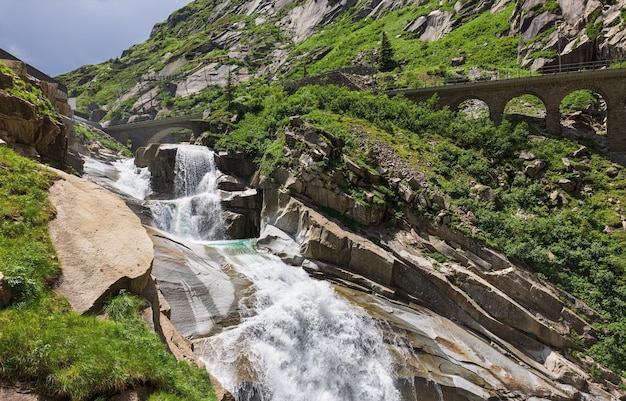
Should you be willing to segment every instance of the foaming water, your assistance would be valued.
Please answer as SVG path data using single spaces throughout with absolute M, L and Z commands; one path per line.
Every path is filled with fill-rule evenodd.
M 400 400 L 400 394 L 394 386 L 392 361 L 385 347 L 381 332 L 373 320 L 362 310 L 353 306 L 338 296 L 328 283 L 311 279 L 305 271 L 285 264 L 276 256 L 256 253 L 248 242 L 247 248 L 238 243 L 235 253 L 225 248 L 224 258 L 254 283 L 256 291 L 251 297 L 240 302 L 243 319 L 238 326 L 197 342 L 196 349 L 208 368 L 239 400 L 350 401 Z
M 97 177 L 108 180 L 106 182 L 118 191 L 122 193 L 141 200 L 145 199 L 151 193 L 150 182 L 150 171 L 146 168 L 139 168 L 134 165 L 134 159 L 121 159 L 111 163 L 107 163 L 87 156 L 83 156 L 84 164 L 84 173 L 89 176 Z
M 220 265 L 233 268 L 253 283 L 250 293 L 239 301 L 240 322 L 209 337 L 195 340 L 195 352 L 207 364 L 207 369 L 240 401 L 400 401 L 402 396 L 394 384 L 393 361 L 385 345 L 382 331 L 367 313 L 339 296 L 327 282 L 311 279 L 303 269 L 287 265 L 274 255 L 255 252 L 253 240 L 227 241 L 205 241 L 209 239 L 222 239 L 222 212 L 216 184 L 216 174 L 212 151 L 206 148 L 182 146 L 178 149 L 176 164 L 176 199 L 167 201 L 148 200 L 157 228 L 190 240 L 197 246 L 207 246 L 206 255 L 219 255 Z M 138 188 L 150 179 L 126 163 L 117 167 L 128 173 L 128 187 Z M 125 173 L 119 172 L 118 185 L 123 185 Z M 194 297 L 210 297 L 216 295 L 193 293 Z M 196 274 L 196 280 L 203 280 L 206 275 Z M 138 199 L 144 191 L 137 191 Z
M 137 168 L 134 164 L 134 159 L 123 159 L 113 163 L 113 167 L 119 172 L 118 178 L 115 184 L 116 188 L 133 197 L 139 199 L 144 199 L 151 193 L 150 182 L 150 173 L 147 168 Z

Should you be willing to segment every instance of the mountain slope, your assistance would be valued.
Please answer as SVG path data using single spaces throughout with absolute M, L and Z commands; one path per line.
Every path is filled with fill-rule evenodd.
M 621 1 L 607 6 L 599 2 L 431 2 L 413 3 L 386 1 L 345 2 L 211 2 L 198 0 L 156 25 L 149 40 L 126 51 L 121 58 L 96 66 L 87 66 L 63 77 L 83 108 L 109 124 L 140 118 L 160 118 L 170 114 L 205 110 L 216 128 L 199 140 L 220 150 L 242 152 L 259 162 L 262 176 L 278 180 L 285 169 L 304 164 L 309 174 L 338 178 L 332 191 L 342 193 L 352 203 L 375 209 L 383 205 L 385 219 L 399 225 L 412 225 L 405 210 L 498 249 L 540 279 L 554 283 L 596 309 L 586 323 L 594 328 L 592 341 L 581 340 L 581 333 L 570 333 L 568 340 L 578 346 L 559 350 L 584 366 L 589 376 L 617 389 L 626 366 L 624 338 L 625 273 L 623 204 L 626 200 L 623 168 L 608 161 L 592 141 L 551 138 L 537 121 L 495 127 L 484 118 L 470 119 L 451 113 L 367 93 L 352 93 L 336 88 L 305 87 L 288 92 L 276 84 L 342 67 L 375 64 L 382 32 L 391 39 L 397 69 L 374 76 L 378 88 L 442 82 L 445 78 L 489 77 L 490 72 L 555 63 L 555 49 L 563 45 L 573 61 L 592 61 L 607 55 L 620 54 Z M 289 147 L 298 117 L 305 126 L 328 132 L 327 139 L 339 137 L 340 154 L 304 158 L 302 149 Z M 448 257 L 438 249 L 428 249 L 431 257 L 445 263 Z M 382 180 L 374 186 L 360 185 L 368 173 Z M 420 182 L 414 186 L 405 171 L 419 172 Z M 583 303 L 563 293 L 574 310 Z M 562 14 L 566 26 L 557 31 L 554 24 Z M 372 86 L 371 77 L 359 77 L 360 84 Z M 331 207 L 328 214 L 339 212 Z
M 171 113 L 189 112 L 189 108 L 203 109 L 222 92 L 218 89 L 239 83 L 283 81 L 354 65 L 375 65 L 381 33 L 386 32 L 391 41 L 398 67 L 394 72 L 378 75 L 378 87 L 414 86 L 437 82 L 448 76 L 465 77 L 489 76 L 490 71 L 515 69 L 520 67 L 537 69 L 557 63 L 557 52 L 560 47 L 562 63 L 580 63 L 620 57 L 624 51 L 622 38 L 624 22 L 621 11 L 626 2 L 622 1 L 607 5 L 600 2 L 572 1 L 528 2 L 498 1 L 441 2 L 432 0 L 419 2 L 370 0 L 366 1 L 345 0 L 328 2 L 309 0 L 281 1 L 220 1 L 196 0 L 156 25 L 147 41 L 133 46 L 117 58 L 96 66 L 86 66 L 60 77 L 71 89 L 71 96 L 78 96 L 78 110 L 88 113 L 95 109 L 105 109 L 94 114 L 95 120 L 126 121 L 136 114 L 156 118 Z

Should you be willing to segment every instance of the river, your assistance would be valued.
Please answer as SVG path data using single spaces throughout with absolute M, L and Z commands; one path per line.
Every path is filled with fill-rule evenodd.
M 206 248 L 196 252 L 207 266 L 231 266 L 252 283 L 251 292 L 238 301 L 239 323 L 221 330 L 207 337 L 195 339 L 195 353 L 206 363 L 207 369 L 215 376 L 241 401 L 335 401 L 401 400 L 400 390 L 396 388 L 393 360 L 385 344 L 381 323 L 370 317 L 365 310 L 349 302 L 337 293 L 328 282 L 313 279 L 301 268 L 288 265 L 274 255 L 257 251 L 253 239 L 242 241 L 229 241 L 224 238 L 222 214 L 216 182 L 216 172 L 212 151 L 204 147 L 181 145 L 178 149 L 176 162 L 175 199 L 148 201 L 156 228 L 171 233 L 178 243 L 189 243 L 188 249 Z M 111 177 L 117 190 L 139 199 L 145 199 L 150 195 L 149 176 L 146 170 L 135 168 L 130 159 L 106 167 L 90 161 L 86 167 L 88 173 Z M 199 268 L 194 276 L 211 280 L 211 275 L 202 275 Z M 213 319 L 206 314 L 197 314 L 208 320 Z M 196 329 L 203 326 L 203 322 L 197 322 Z M 200 300 L 195 304 L 202 305 L 208 303 Z M 206 289 L 215 284 L 206 282 Z M 172 315 L 177 314 L 173 305 Z

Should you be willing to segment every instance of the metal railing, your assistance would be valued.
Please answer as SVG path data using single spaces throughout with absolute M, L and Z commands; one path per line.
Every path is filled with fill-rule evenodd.
M 466 76 L 445 76 L 442 81 L 434 83 L 423 84 L 417 87 L 405 88 L 398 87 L 394 88 L 389 88 L 386 90 L 413 89 L 457 85 L 487 81 L 497 81 L 513 79 L 518 79 L 536 76 L 554 74 L 567 73 L 605 69 L 617 69 L 626 68 L 626 59 L 615 59 L 611 60 L 601 60 L 588 62 L 574 63 L 547 66 L 538 71 L 533 71 L 522 69 L 511 71 L 493 71 L 487 72 L 480 76 L 475 78 L 471 78 Z

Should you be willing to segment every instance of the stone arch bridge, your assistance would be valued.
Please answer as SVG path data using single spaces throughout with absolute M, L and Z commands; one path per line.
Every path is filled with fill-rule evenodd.
M 172 143 L 188 140 L 190 136 L 189 130 L 197 137 L 209 128 L 209 123 L 202 119 L 202 113 L 184 115 L 156 120 L 151 120 L 125 124 L 116 125 L 104 128 L 105 132 L 113 137 L 121 143 L 127 143 L 130 141 L 132 152 L 136 151 L 138 148 L 154 142 L 159 143 L 159 142 Z
M 500 80 L 468 82 L 442 86 L 386 91 L 389 96 L 402 94 L 407 98 L 416 102 L 426 101 L 437 93 L 439 106 L 448 106 L 453 110 L 457 110 L 461 103 L 470 99 L 478 99 L 484 101 L 489 108 L 491 120 L 498 124 L 502 122 L 505 108 L 509 101 L 521 95 L 534 95 L 543 102 L 546 110 L 546 128 L 549 133 L 561 134 L 560 112 L 559 107 L 564 97 L 573 91 L 588 89 L 600 95 L 606 103 L 607 111 L 607 136 L 609 149 L 615 160 L 626 160 L 626 68 L 590 70 L 559 73 Z

